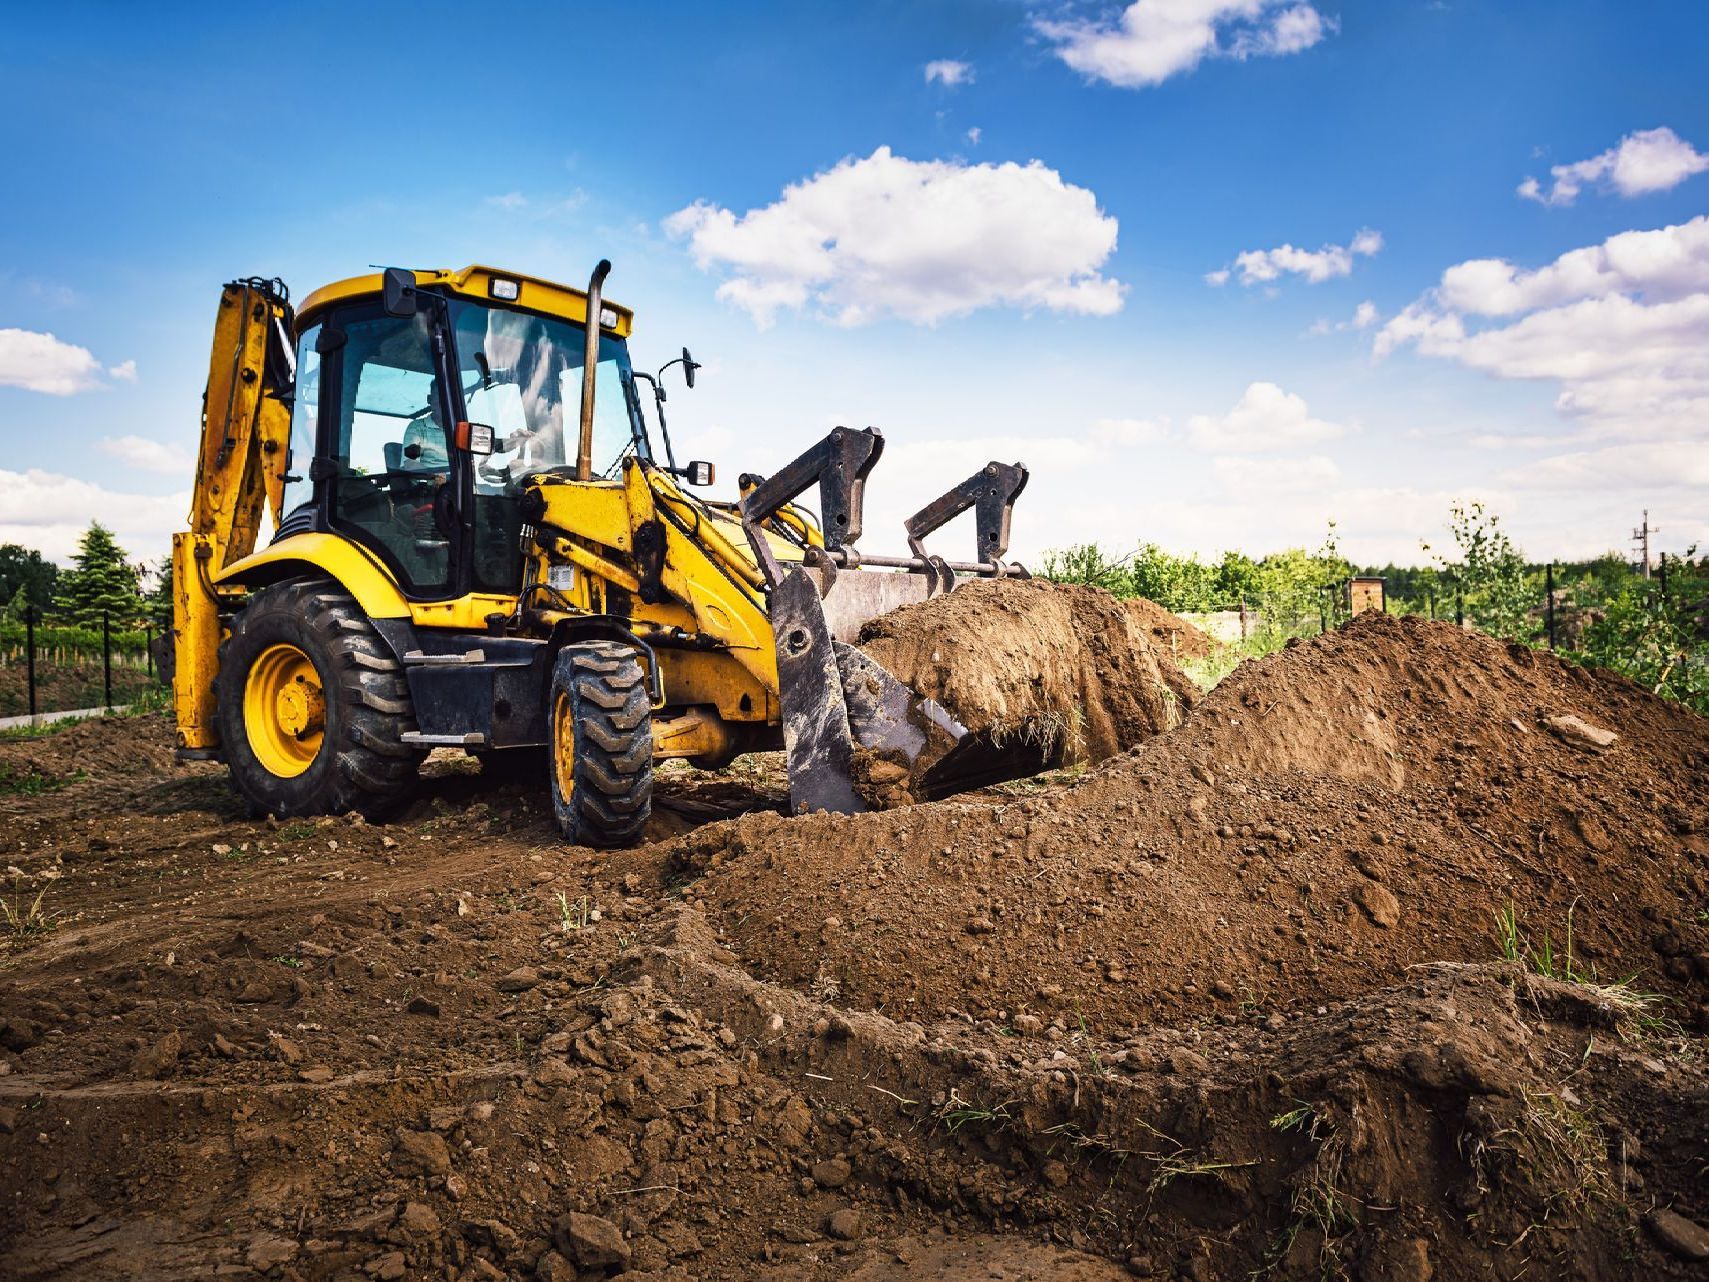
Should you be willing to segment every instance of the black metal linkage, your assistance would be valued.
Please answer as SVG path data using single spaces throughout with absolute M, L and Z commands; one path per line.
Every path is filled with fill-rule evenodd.
M 924 538 L 970 508 L 976 511 L 976 564 L 992 563 L 1000 566 L 1008 547 L 1013 503 L 1027 485 L 1028 469 L 1020 463 L 1008 465 L 992 460 L 981 470 L 948 491 L 908 519 L 905 524 L 909 549 L 923 561 L 928 556 L 923 545 Z
M 883 435 L 877 428 L 850 429 L 839 426 L 789 464 L 770 476 L 759 480 L 741 501 L 742 525 L 768 584 L 773 587 L 782 581 L 783 571 L 760 528 L 785 506 L 817 484 L 820 492 L 822 532 L 827 551 L 850 551 L 861 533 L 865 480 L 883 452 Z

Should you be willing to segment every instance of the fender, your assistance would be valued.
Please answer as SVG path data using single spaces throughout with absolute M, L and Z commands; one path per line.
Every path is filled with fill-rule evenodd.
M 370 619 L 410 619 L 411 607 L 393 579 L 376 560 L 347 539 L 326 533 L 306 532 L 287 537 L 237 561 L 213 577 L 214 584 L 257 588 L 310 571 L 324 574 L 338 581 L 355 599 Z

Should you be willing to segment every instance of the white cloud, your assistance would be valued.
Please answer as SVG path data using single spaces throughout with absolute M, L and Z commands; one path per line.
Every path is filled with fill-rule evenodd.
M 966 132 L 966 137 L 970 144 L 974 146 L 978 146 L 982 137 L 982 129 L 977 126 L 969 128 Z
M 1304 250 L 1287 243 L 1273 249 L 1244 251 L 1237 256 L 1232 267 L 1206 273 L 1205 280 L 1214 287 L 1226 284 L 1233 271 L 1238 271 L 1241 285 L 1249 286 L 1275 281 L 1284 274 L 1299 275 L 1314 284 L 1351 274 L 1357 257 L 1371 257 L 1381 250 L 1384 242 L 1380 232 L 1366 228 L 1358 231 L 1347 246 L 1327 244 L 1316 250 Z
M 1034 28 L 1055 46 L 1054 52 L 1066 64 L 1089 78 L 1128 88 L 1154 86 L 1175 75 L 1192 71 L 1206 58 L 1224 57 L 1241 60 L 1256 56 L 1281 56 L 1309 49 L 1335 30 L 1337 25 L 1304 0 L 1133 0 L 1116 19 L 1088 20 L 1033 19 Z
M 1125 286 L 1098 273 L 1116 246 L 1117 220 L 1100 210 L 1093 192 L 1071 184 L 1040 162 L 969 165 L 958 161 L 911 161 L 882 146 L 867 158 L 852 158 L 785 189 L 778 201 L 740 215 L 702 200 L 665 220 L 666 232 L 686 239 L 699 267 L 730 271 L 717 296 L 750 312 L 763 327 L 780 308 L 819 310 L 843 326 L 863 324 L 888 313 L 924 325 L 993 305 L 1105 316 L 1121 310 Z
M 135 360 L 130 359 L 108 368 L 107 372 L 110 377 L 124 382 L 135 382 L 137 377 L 137 368 Z
M 0 542 L 10 542 L 37 549 L 62 564 L 69 562 L 87 525 L 96 518 L 113 531 L 132 560 L 154 560 L 169 553 L 171 532 L 183 528 L 190 498 L 187 490 L 168 496 L 144 495 L 113 491 L 78 478 L 33 469 L 22 473 L 0 469 Z
M 1374 325 L 1381 317 L 1373 301 L 1365 300 L 1358 304 L 1352 317 L 1346 320 L 1334 322 L 1324 319 L 1318 319 L 1308 330 L 1309 334 L 1320 335 L 1350 330 L 1362 331 Z
M 99 387 L 102 366 L 87 348 L 63 342 L 51 334 L 13 328 L 0 329 L 0 386 L 12 386 L 52 395 L 66 396 Z
M 103 437 L 96 444 L 101 452 L 118 459 L 130 467 L 145 471 L 176 475 L 182 477 L 190 476 L 195 460 L 188 451 L 154 440 L 134 435 L 127 435 L 119 437 Z
M 1188 422 L 1189 441 L 1197 448 L 1213 452 L 1250 453 L 1281 451 L 1340 437 L 1348 430 L 1342 425 L 1312 417 L 1303 398 L 1269 382 L 1252 382 L 1236 405 L 1224 416 L 1195 415 Z
M 530 203 L 527 197 L 519 191 L 513 191 L 507 193 L 489 196 L 485 198 L 483 203 L 488 206 L 511 212 L 517 211 L 527 207 Z
M 1526 488 L 1603 493 L 1611 489 L 1627 489 L 1646 494 L 1677 488 L 1709 488 L 1709 448 L 1682 449 L 1673 443 L 1627 444 L 1557 455 L 1506 473 L 1505 481 Z
M 1709 290 L 1709 216 L 1699 216 L 1686 223 L 1653 230 L 1620 232 L 1597 245 L 1571 250 L 1542 268 L 1528 272 L 1500 259 L 1476 259 L 1449 268 L 1443 275 L 1437 293 L 1444 308 L 1459 313 L 1501 316 L 1580 300 L 1622 294 L 1641 295 L 1652 301 L 1675 299 Z
M 1535 177 L 1527 177 L 1517 188 L 1519 196 L 1550 206 L 1572 205 L 1586 185 L 1594 184 L 1628 198 L 1670 189 L 1692 176 L 1709 168 L 1709 156 L 1699 152 L 1670 128 L 1662 127 L 1628 134 L 1615 147 L 1583 161 L 1551 167 L 1552 182 L 1546 190 Z
M 924 69 L 924 78 L 927 83 L 937 82 L 951 88 L 972 82 L 975 77 L 974 68 L 968 62 L 949 59 L 941 59 L 928 62 Z
M 1382 327 L 1374 347 L 1378 357 L 1410 344 L 1422 355 L 1456 361 L 1501 379 L 1552 380 L 1561 385 L 1556 407 L 1592 436 L 1618 436 L 1633 441 L 1709 437 L 1709 215 L 1651 231 L 1628 231 L 1560 256 L 1552 263 L 1530 272 L 1498 259 L 1473 260 L 1447 269 L 1439 284 Z

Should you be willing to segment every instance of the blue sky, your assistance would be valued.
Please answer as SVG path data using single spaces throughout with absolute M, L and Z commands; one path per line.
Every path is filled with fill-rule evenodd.
M 774 468 L 837 422 L 883 427 L 889 448 L 868 492 L 868 550 L 900 545 L 899 519 L 992 456 L 1026 461 L 1036 478 L 1016 513 L 1016 552 L 1093 539 L 1123 551 L 1144 540 L 1207 553 L 1316 544 L 1333 518 L 1344 550 L 1361 560 L 1423 560 L 1454 498 L 1487 498 L 1532 557 L 1584 555 L 1621 544 L 1646 506 L 1671 551 L 1709 538 L 1709 221 L 1709 14 L 1699 4 L 1474 3 L 1469 0 L 1143 0 L 1138 4 L 954 3 L 548 6 L 38 6 L 12 14 L 0 59 L 0 133 L 9 161 L 0 227 L 0 533 L 63 559 L 89 517 L 113 524 L 136 556 L 155 556 L 183 516 L 213 312 L 225 279 L 280 274 L 298 295 L 376 263 L 452 267 L 482 261 L 578 282 L 602 254 L 616 264 L 607 292 L 637 309 L 636 360 L 656 366 L 686 342 L 707 366 L 701 386 L 670 401 L 680 444 L 736 473 Z

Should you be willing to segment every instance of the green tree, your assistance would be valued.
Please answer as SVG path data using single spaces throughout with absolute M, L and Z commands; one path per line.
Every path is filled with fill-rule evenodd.
M 81 538 L 73 569 L 60 573 L 54 601 L 55 610 L 78 626 L 99 629 L 105 612 L 115 627 L 128 627 L 143 614 L 139 567 L 128 562 L 124 550 L 118 545 L 111 532 L 97 522 L 92 522 Z
M 1042 565 L 1042 577 L 1058 582 L 1088 585 L 1103 588 L 1118 596 L 1130 595 L 1128 557 L 1112 558 L 1095 543 L 1045 551 Z
M 1180 556 L 1167 552 L 1156 544 L 1146 543 L 1135 553 L 1130 568 L 1130 594 L 1145 597 L 1172 611 L 1202 612 L 1220 609 L 1225 605 L 1218 590 L 1216 567 L 1204 564 L 1194 555 Z
M 20 620 L 24 603 L 34 605 L 38 612 L 50 608 L 53 600 L 56 581 L 60 571 L 54 563 L 44 558 L 39 551 L 14 544 L 0 545 L 0 601 L 6 602 L 9 615 L 14 601 L 19 601 L 20 591 L 23 595 L 17 609 Z
M 1538 624 L 1531 611 L 1542 595 L 1528 585 L 1525 559 L 1500 527 L 1499 516 L 1488 511 L 1481 502 L 1451 504 L 1449 526 L 1458 557 L 1434 554 L 1441 571 L 1454 581 L 1447 586 L 1451 594 L 1455 583 L 1460 587 L 1468 617 L 1481 629 L 1506 640 L 1531 641 L 1537 637 Z

